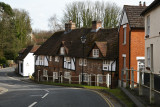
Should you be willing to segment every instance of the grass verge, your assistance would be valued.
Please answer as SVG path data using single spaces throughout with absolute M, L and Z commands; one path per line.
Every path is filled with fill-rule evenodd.
M 115 89 L 106 89 L 106 92 L 107 90 L 110 94 L 111 93 L 120 100 L 128 107 L 135 107 L 135 105 L 128 96 L 124 95 L 126 94 L 124 93 L 123 92 L 121 89 L 117 88 Z

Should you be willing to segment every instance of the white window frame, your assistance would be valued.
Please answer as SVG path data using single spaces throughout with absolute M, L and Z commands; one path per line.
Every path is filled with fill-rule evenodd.
M 66 71 L 65 73 L 64 71 L 64 78 L 69 79 L 70 79 L 71 75 L 71 73 Z
M 89 76 L 89 74 L 85 73 L 83 73 L 83 80 L 84 82 L 88 82 Z M 81 72 L 80 80 L 82 81 L 82 74 Z
M 123 45 L 127 44 L 126 43 L 126 39 L 127 29 L 127 25 L 123 25 Z
M 99 57 L 99 49 L 93 49 L 92 53 L 93 51 L 93 57 Z
M 98 81 L 99 83 L 103 83 L 103 75 L 102 74 L 98 74 Z
M 55 62 L 59 62 L 59 56 L 55 56 Z
M 65 54 L 65 50 L 64 47 L 61 47 L 60 50 L 60 54 L 63 55 Z
M 58 79 L 58 72 L 53 72 L 53 77 L 54 79 Z
M 71 62 L 71 57 L 66 57 L 66 62 Z
M 148 15 L 147 18 L 147 22 L 146 22 L 147 24 L 146 29 L 147 27 L 146 31 L 147 29 L 146 34 L 146 35 L 150 35 L 150 15 Z
M 127 68 L 126 67 L 126 54 L 122 54 L 123 60 L 123 69 Z
M 43 76 L 48 76 L 48 71 L 45 69 L 43 69 Z
M 151 67 L 151 48 L 149 47 L 147 47 L 147 67 Z
M 49 56 L 49 61 L 52 61 L 52 56 Z
M 79 65 L 81 66 L 84 65 L 82 66 L 87 66 L 87 59 L 80 58 L 79 61 Z
M 39 65 L 43 65 L 44 60 L 44 56 L 39 56 Z
M 110 61 L 104 60 L 103 61 L 103 70 L 108 71 L 109 71 Z M 106 69 L 106 67 L 107 67 L 107 68 Z

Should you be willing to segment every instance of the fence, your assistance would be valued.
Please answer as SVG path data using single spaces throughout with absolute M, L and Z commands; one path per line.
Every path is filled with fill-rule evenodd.
M 39 71 L 38 74 L 38 81 L 50 81 L 59 83 L 63 83 L 76 84 L 81 84 L 82 82 L 82 75 L 74 76 L 70 75 L 64 76 L 66 75 L 58 75 L 54 73 L 52 74 L 54 75 L 40 75 Z M 100 74 L 83 74 L 83 78 L 84 84 L 91 86 L 107 86 L 109 88 L 111 84 L 111 75 L 109 74 L 104 75 Z
M 138 87 L 139 95 L 143 95 L 143 89 L 142 87 L 148 88 L 149 90 L 150 103 L 153 104 L 155 99 L 153 98 L 155 98 L 154 93 L 155 92 L 159 94 L 160 94 L 160 91 L 156 90 L 155 91 L 154 84 L 155 84 L 154 81 L 154 75 L 160 75 L 159 73 L 156 73 L 150 70 L 151 71 L 146 71 L 141 69 L 140 71 L 134 70 L 133 68 L 129 69 L 125 68 L 127 69 L 123 69 L 121 72 L 121 87 L 129 87 L 133 90 L 135 87 L 135 83 Z M 145 85 L 144 82 L 145 84 L 144 78 L 144 74 L 149 74 L 149 81 L 150 79 L 149 84 L 149 86 Z M 139 80 L 138 82 L 134 81 L 134 77 L 136 73 L 133 73 L 135 72 L 139 73 Z M 131 76 L 130 78 L 128 77 Z

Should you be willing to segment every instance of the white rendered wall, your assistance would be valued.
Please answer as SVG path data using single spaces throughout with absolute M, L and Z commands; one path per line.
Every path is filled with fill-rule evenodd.
M 145 28 L 146 28 L 147 28 L 147 16 L 151 15 L 150 16 L 150 35 L 148 36 L 152 37 L 159 36 L 160 28 L 160 6 L 157 7 L 157 8 L 145 15 Z M 145 30 L 145 34 L 147 30 L 145 29 Z
M 153 66 L 154 72 L 160 73 L 160 33 L 159 35 L 160 29 L 160 6 L 159 6 L 147 14 L 145 16 L 145 32 L 148 32 L 146 31 L 147 21 L 147 16 L 150 15 L 150 33 L 149 38 L 145 39 L 145 65 L 147 68 L 147 47 L 150 47 L 150 44 L 153 44 Z
M 34 57 L 33 53 L 29 53 L 24 59 L 23 64 L 23 73 L 20 75 L 24 76 L 28 76 L 33 74 L 34 72 L 35 66 L 34 65 L 35 61 L 34 63 Z

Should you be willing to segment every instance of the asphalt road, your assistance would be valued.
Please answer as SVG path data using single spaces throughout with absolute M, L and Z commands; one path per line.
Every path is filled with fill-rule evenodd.
M 44 85 L 32 83 L 25 82 L 20 80 L 23 77 L 20 77 L 16 76 L 13 72 L 14 69 L 13 68 L 9 68 L 7 69 L 1 69 L 0 72 L 0 87 L 6 88 L 8 90 L 7 92 L 0 95 L 0 107 L 109 107 L 108 103 L 98 94 L 94 92 L 88 90 L 75 88 L 60 87 L 56 86 Z M 8 74 L 13 76 L 12 77 L 8 76 Z

